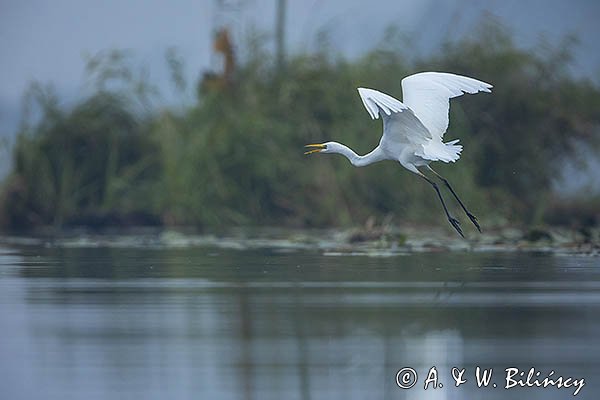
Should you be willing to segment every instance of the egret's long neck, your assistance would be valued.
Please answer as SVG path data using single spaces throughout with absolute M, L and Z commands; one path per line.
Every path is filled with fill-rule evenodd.
M 335 149 L 332 152 L 341 154 L 347 158 L 354 166 L 359 167 L 365 166 L 385 159 L 385 157 L 382 151 L 378 145 L 374 150 L 367 154 L 362 156 L 357 154 L 351 149 L 343 144 L 339 144 L 339 146 Z

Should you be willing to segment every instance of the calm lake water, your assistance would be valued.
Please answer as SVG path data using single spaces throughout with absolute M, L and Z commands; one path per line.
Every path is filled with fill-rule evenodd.
M 526 376 L 513 376 L 524 381 L 530 368 L 535 368 L 533 379 L 567 377 L 586 381 L 576 398 L 597 399 L 600 395 L 600 258 L 527 253 L 428 253 L 381 257 L 329 255 L 317 250 L 239 250 L 205 247 L 171 249 L 149 247 L 119 248 L 46 246 L 38 242 L 19 242 L 0 245 L 0 398 L 5 399 L 387 399 L 548 399 L 570 399 L 577 388 L 505 388 L 507 368 L 518 368 Z M 401 389 L 395 381 L 398 370 L 411 366 L 418 375 L 418 383 L 410 389 Z M 488 387 L 478 388 L 475 376 L 476 367 L 493 370 Z M 463 377 L 467 382 L 455 388 L 451 368 L 465 369 Z M 434 365 L 440 387 L 434 390 Z M 426 391 L 423 386 L 428 374 L 432 381 Z

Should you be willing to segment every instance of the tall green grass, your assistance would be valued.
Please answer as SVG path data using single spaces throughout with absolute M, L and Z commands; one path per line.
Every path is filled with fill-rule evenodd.
M 392 39 L 357 60 L 346 60 L 325 49 L 316 53 L 291 56 L 282 71 L 256 42 L 245 51 L 250 55 L 238 68 L 233 88 L 221 91 L 199 88 L 196 102 L 182 110 L 146 107 L 152 91 L 115 55 L 93 59 L 90 73 L 99 79 L 95 92 L 68 110 L 58 107 L 58 100 L 38 87 L 36 98 L 42 113 L 38 123 L 23 126 L 13 153 L 15 167 L 2 188 L 2 224 L 10 229 L 49 224 L 158 223 L 212 227 L 229 225 L 346 226 L 364 222 L 369 216 L 393 216 L 395 222 L 414 221 L 426 223 L 438 220 L 442 213 L 431 187 L 390 160 L 357 170 L 340 156 L 303 156 L 303 144 L 331 140 L 343 142 L 364 154 L 378 144 L 382 122 L 370 120 L 354 88 L 361 86 L 376 88 L 401 98 L 400 78 L 422 70 L 442 70 L 470 76 L 495 84 L 493 93 L 462 97 L 453 101 L 446 140 L 460 138 L 465 150 L 458 164 L 437 166 L 481 220 L 492 223 L 539 220 L 544 212 L 553 179 L 559 173 L 562 160 L 575 156 L 576 144 L 599 145 L 600 91 L 597 86 L 568 74 L 570 42 L 538 49 L 520 49 L 508 33 L 493 23 L 483 25 L 477 33 L 460 42 L 447 45 L 440 54 L 411 62 L 401 54 L 402 39 Z M 114 80 L 126 81 L 122 86 L 110 82 Z

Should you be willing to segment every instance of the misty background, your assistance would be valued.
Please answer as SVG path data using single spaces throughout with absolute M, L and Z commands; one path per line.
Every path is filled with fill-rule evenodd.
M 202 71 L 215 67 L 221 62 L 211 49 L 212 33 L 221 26 L 233 27 L 234 43 L 241 43 L 250 30 L 266 31 L 272 41 L 276 16 L 276 0 L 178 0 L 169 2 L 140 0 L 116 1 L 33 0 L 29 1 L 3 0 L 0 6 L 0 134 L 11 142 L 21 118 L 21 98 L 31 81 L 52 82 L 64 103 L 70 103 L 86 89 L 84 76 L 85 56 L 109 49 L 131 49 L 136 60 L 147 69 L 148 76 L 160 89 L 165 102 L 178 105 L 185 100 L 171 90 L 169 72 L 164 61 L 165 50 L 174 46 L 185 61 L 184 72 L 187 81 L 198 79 Z M 333 48 L 349 58 L 361 55 L 381 40 L 387 27 L 394 26 L 410 38 L 411 52 L 416 56 L 436 52 L 445 41 L 459 38 L 469 33 L 482 17 L 492 15 L 508 26 L 523 47 L 529 47 L 541 41 L 552 43 L 563 40 L 566 35 L 573 35 L 579 40 L 573 51 L 572 73 L 598 81 L 600 77 L 600 52 L 598 48 L 600 4 L 593 0 L 564 1 L 560 0 L 537 1 L 499 0 L 482 2 L 465 0 L 387 0 L 372 2 L 353 0 L 311 1 L 288 1 L 285 19 L 285 41 L 287 52 L 294 53 L 314 50 L 318 45 L 319 32 L 326 32 Z M 9 157 L 5 155 L 0 166 L 0 175 L 6 175 Z
M 499 52 L 506 51 L 516 58 L 506 61 L 510 67 L 529 62 L 530 66 L 520 66 L 523 80 L 535 68 L 540 69 L 534 77 L 543 81 L 546 72 L 550 83 L 555 77 L 558 82 L 573 80 L 554 94 L 564 109 L 558 111 L 555 116 L 552 135 L 565 136 L 565 153 L 569 157 L 560 158 L 560 141 L 548 146 L 553 149 L 544 155 L 546 159 L 531 168 L 535 170 L 553 167 L 543 175 L 527 177 L 527 150 L 519 160 L 524 161 L 519 170 L 526 176 L 518 184 L 521 190 L 527 187 L 527 179 L 541 179 L 543 188 L 552 186 L 554 192 L 561 196 L 575 195 L 580 197 L 600 192 L 600 174 L 595 173 L 600 166 L 597 155 L 587 141 L 597 136 L 597 126 L 593 122 L 592 112 L 586 111 L 580 116 L 578 111 L 591 106 L 596 96 L 586 97 L 586 84 L 594 94 L 600 81 L 600 53 L 596 42 L 600 34 L 597 22 L 600 15 L 600 5 L 594 1 L 489 1 L 483 2 L 459 0 L 435 1 L 419 1 L 415 0 L 367 2 L 359 1 L 325 1 L 237 0 L 211 0 L 197 1 L 185 0 L 169 2 L 132 0 L 124 2 L 110 1 L 99 2 L 59 0 L 55 2 L 33 1 L 27 2 L 3 1 L 0 6 L 0 71 L 0 133 L 2 140 L 0 167 L 0 178 L 9 175 L 14 159 L 20 156 L 14 154 L 17 132 L 30 132 L 22 138 L 38 137 L 40 142 L 34 140 L 30 143 L 25 139 L 19 152 L 22 162 L 36 160 L 26 174 L 18 171 L 9 181 L 5 204 L 22 204 L 26 209 L 43 197 L 50 196 L 62 207 L 59 192 L 66 196 L 69 178 L 64 175 L 65 160 L 51 159 L 53 173 L 40 182 L 51 185 L 36 192 L 35 177 L 40 175 L 35 170 L 47 171 L 43 161 L 51 156 L 44 146 L 56 145 L 63 131 L 67 140 L 76 139 L 78 132 L 94 125 L 96 117 L 112 118 L 109 112 L 97 110 L 88 115 L 85 107 L 101 104 L 103 100 L 96 96 L 104 93 L 103 74 L 118 72 L 129 76 L 140 85 L 129 92 L 133 96 L 139 88 L 151 101 L 141 100 L 153 116 L 139 114 L 130 116 L 138 122 L 132 122 L 133 131 L 126 130 L 126 135 L 138 130 L 139 119 L 144 120 L 141 135 L 149 138 L 146 142 L 136 142 L 137 150 L 126 163 L 137 164 L 142 169 L 154 165 L 144 173 L 154 176 L 151 191 L 160 192 L 165 188 L 160 186 L 162 173 L 152 168 L 164 169 L 169 162 L 156 153 L 156 146 L 162 146 L 160 138 L 172 129 L 178 132 L 179 139 L 186 141 L 199 152 L 207 151 L 207 146 L 214 146 L 209 129 L 214 123 L 221 131 L 223 149 L 219 160 L 199 153 L 188 164 L 173 166 L 171 178 L 180 176 L 200 162 L 209 162 L 208 170 L 216 168 L 213 172 L 205 172 L 208 185 L 216 185 L 217 197 L 211 198 L 215 205 L 242 195 L 234 190 L 221 190 L 217 179 L 211 179 L 221 173 L 235 185 L 235 178 L 244 177 L 240 172 L 261 161 L 248 158 L 235 153 L 233 158 L 241 163 L 229 168 L 227 164 L 230 152 L 251 139 L 252 133 L 246 133 L 241 121 L 230 121 L 221 126 L 202 114 L 210 110 L 212 100 L 217 111 L 231 106 L 234 113 L 252 104 L 252 90 L 262 91 L 265 101 L 269 100 L 270 82 L 279 86 L 281 90 L 277 95 L 285 95 L 286 85 L 293 89 L 294 79 L 299 83 L 305 78 L 316 85 L 324 74 L 331 73 L 331 78 L 347 85 L 336 88 L 316 87 L 316 91 L 330 92 L 340 106 L 332 126 L 337 126 L 335 131 L 327 130 L 331 120 L 316 118 L 313 126 L 301 127 L 308 117 L 319 110 L 310 108 L 311 100 L 305 109 L 267 110 L 268 103 L 258 107 L 256 113 L 265 113 L 265 121 L 258 114 L 243 123 L 255 130 L 258 140 L 268 140 L 261 136 L 289 130 L 287 139 L 278 138 L 276 146 L 268 156 L 276 157 L 283 149 L 277 146 L 287 146 L 285 152 L 295 151 L 288 146 L 297 146 L 303 141 L 327 139 L 340 132 L 339 127 L 347 116 L 368 118 L 363 110 L 353 106 L 357 100 L 345 94 L 355 89 L 350 85 L 360 85 L 377 82 L 376 88 L 398 96 L 400 81 L 406 75 L 424 70 L 447 69 L 462 50 L 467 55 L 469 47 L 483 41 L 488 34 Z M 518 108 L 511 113 L 510 107 L 498 106 L 501 114 L 495 114 L 496 121 L 486 128 L 488 133 L 502 135 L 502 128 L 513 126 L 519 129 L 530 129 L 542 146 L 546 145 L 541 130 L 547 128 L 544 112 L 535 118 L 536 106 L 531 103 L 533 99 L 523 99 L 533 107 L 528 112 L 529 128 L 519 125 Z M 474 201 L 486 203 L 481 196 L 487 191 L 486 186 L 503 185 L 512 179 L 505 174 L 517 174 L 517 169 L 511 172 L 507 166 L 509 158 L 500 157 L 495 162 L 506 170 L 503 181 L 486 180 L 486 174 L 492 176 L 491 172 L 479 173 L 477 169 L 485 168 L 474 158 L 481 149 L 469 146 L 468 141 L 465 148 L 466 158 L 463 165 L 481 188 Z M 215 90 L 210 80 L 228 68 L 223 51 L 217 49 L 217 33 L 225 27 L 232 46 L 236 78 L 238 89 L 228 88 Z M 479 56 L 486 51 L 485 47 L 472 55 L 473 69 L 468 58 L 461 60 L 463 70 L 473 70 L 474 77 L 490 80 L 495 87 L 495 102 L 510 101 L 510 93 L 503 93 L 504 100 L 499 100 L 500 93 L 519 80 L 508 82 L 499 77 L 480 75 L 478 71 L 486 71 L 485 56 Z M 120 183 L 123 173 L 118 165 L 113 173 L 115 180 L 95 190 L 102 199 L 102 213 L 111 207 L 105 189 L 112 187 L 115 193 L 122 193 L 125 186 L 135 184 L 137 178 L 130 176 Z M 266 199 L 278 202 L 270 185 L 283 179 L 272 175 L 259 176 L 265 186 L 262 200 L 257 197 L 256 216 L 269 211 L 258 211 Z M 268 63 L 281 54 L 295 64 L 288 75 L 280 76 L 278 69 L 271 69 Z M 172 208 L 172 199 L 162 199 L 156 204 L 147 206 L 150 213 L 165 220 L 165 208 Z M 93 169 L 98 171 L 88 183 L 100 177 L 108 179 L 104 167 L 110 168 L 110 150 L 104 158 L 100 157 Z M 113 109 L 115 119 L 137 100 L 117 98 L 125 102 Z M 395 69 L 377 69 L 377 55 L 384 54 Z M 528 135 L 526 130 L 515 135 L 514 143 L 503 143 L 504 151 L 519 147 L 522 135 Z M 193 208 L 205 194 L 197 194 L 194 200 L 177 199 L 184 205 L 181 210 Z M 46 101 L 51 107 L 45 110 L 31 110 L 32 99 Z M 468 140 L 470 133 L 461 133 L 460 129 L 470 130 L 473 126 L 465 125 L 464 119 L 458 122 L 457 136 Z M 84 112 L 83 129 L 76 120 L 67 116 L 74 108 L 73 115 L 79 115 L 77 110 Z M 509 185 L 501 189 L 517 200 L 521 194 Z M 308 167 L 322 170 L 324 164 L 331 170 L 338 168 L 335 161 Z M 373 210 L 393 210 L 393 205 L 382 205 L 373 200 Z M 570 128 L 577 130 L 582 139 L 569 140 Z M 239 104 L 231 103 L 226 92 L 238 94 Z M 347 179 L 348 184 L 356 184 L 342 172 L 337 172 L 336 180 Z M 379 130 L 377 125 L 369 125 L 375 143 Z M 287 199 L 276 207 L 295 209 L 292 214 L 299 211 L 289 204 Z M 569 122 L 561 129 L 561 112 L 571 113 L 563 117 Z M 74 201 L 73 206 L 89 210 L 91 206 Z M 312 67 L 304 62 L 314 56 L 315 71 L 310 71 Z M 245 85 L 249 97 L 241 96 L 238 88 Z M 81 156 L 81 149 L 74 148 L 72 155 L 74 160 Z M 201 137 L 207 138 L 209 144 L 191 143 Z M 30 200 L 24 201 L 23 185 L 27 186 Z M 279 118 L 287 118 L 283 126 L 275 130 Z M 104 135 L 101 130 L 89 136 L 92 144 L 97 142 L 92 135 Z M 58 132 L 58 138 L 51 139 L 52 133 L 44 139 L 47 132 Z M 539 204 L 537 200 L 530 198 L 527 207 Z M 55 121 L 49 110 L 63 116 Z M 380 71 L 381 76 L 369 76 L 369 71 Z M 293 158 L 297 165 L 307 165 L 303 160 Z M 242 221 L 246 219 L 241 216 L 225 218 Z M 107 121 L 109 127 L 111 123 L 119 124 L 118 119 Z M 169 155 L 176 161 L 178 150 Z M 199 177 L 189 174 L 190 183 Z M 43 122 L 34 129 L 36 118 Z M 346 183 L 340 183 L 340 190 L 345 191 Z M 493 150 L 495 139 L 491 138 L 489 144 Z M 278 166 L 277 160 L 273 159 L 273 170 Z M 299 121 L 294 121 L 294 112 L 298 113 Z M 318 73 L 322 76 L 310 77 L 310 73 Z M 529 143 L 534 154 L 536 144 Z M 146 155 L 155 161 L 143 161 Z M 282 193 L 289 192 L 290 188 L 281 188 Z M 263 174 L 259 166 L 254 173 Z M 470 99 L 457 104 L 470 104 Z M 563 69 L 570 78 L 563 78 Z M 178 190 L 190 187 L 182 184 Z M 30 173 L 30 179 L 21 180 Z M 55 149 L 56 154 L 60 156 L 60 149 Z M 569 103 L 571 94 L 575 102 Z M 367 186 L 370 179 L 363 178 Z M 324 197 L 316 202 L 328 201 Z M 357 197 L 357 207 L 362 201 Z M 261 122 L 267 129 L 260 129 Z M 346 98 L 349 105 L 343 105 Z M 476 132 L 479 123 L 475 121 Z M 508 120 L 500 120 L 500 115 Z M 362 68 L 365 72 L 356 72 Z M 477 119 L 481 116 L 469 116 Z M 551 182 L 546 182 L 550 175 Z M 49 131 L 44 129 L 53 126 Z

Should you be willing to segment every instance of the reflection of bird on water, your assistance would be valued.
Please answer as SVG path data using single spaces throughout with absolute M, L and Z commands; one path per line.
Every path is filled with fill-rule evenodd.
M 429 165 L 433 161 L 454 162 L 459 159 L 462 146 L 457 144 L 458 139 L 445 143 L 441 141 L 449 123 L 449 99 L 460 96 L 464 93 L 490 92 L 492 85 L 471 78 L 448 73 L 424 72 L 405 77 L 402 81 L 403 102 L 373 89 L 358 88 L 359 94 L 365 107 L 372 118 L 377 119 L 381 113 L 383 121 L 383 134 L 378 146 L 368 154 L 361 156 L 348 147 L 338 142 L 328 142 L 320 144 L 309 144 L 307 154 L 318 152 L 343 154 L 355 166 L 359 167 L 383 160 L 394 160 L 410 171 L 422 177 L 433 186 L 440 200 L 449 221 L 459 234 L 464 237 L 458 220 L 449 213 L 436 183 L 420 171 L 417 167 L 425 167 L 443 181 L 475 226 L 481 232 L 476 216 L 468 211 L 447 180 L 435 172 Z

